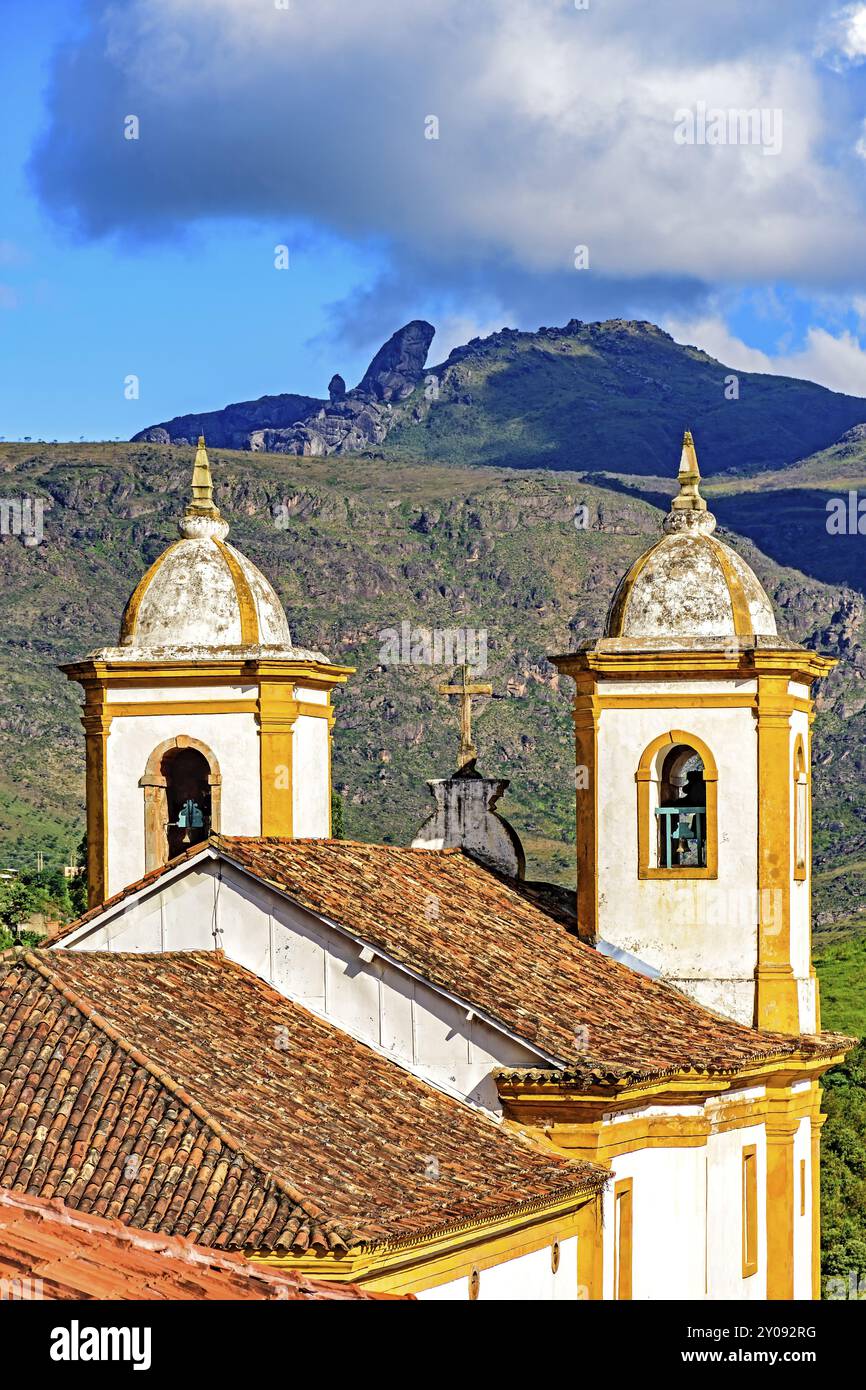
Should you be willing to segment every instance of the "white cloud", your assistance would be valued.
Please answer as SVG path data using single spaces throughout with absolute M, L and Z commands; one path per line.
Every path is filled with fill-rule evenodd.
M 447 315 L 441 319 L 437 326 L 436 333 L 431 349 L 430 362 L 435 363 L 443 362 L 454 348 L 464 345 L 474 338 L 484 338 L 510 325 L 514 317 L 507 312 L 487 321 L 480 321 L 468 315 L 454 314 Z
M 831 65 L 839 69 L 847 65 L 859 65 L 866 57 L 866 4 L 854 3 L 834 12 L 825 23 L 817 50 L 830 61 Z
M 730 333 L 723 319 L 716 315 L 690 321 L 668 318 L 663 325 L 677 341 L 699 347 L 724 364 L 736 370 L 787 376 L 812 381 L 836 391 L 858 396 L 866 396 L 866 351 L 856 336 L 846 329 L 835 335 L 816 325 L 808 330 L 804 345 L 794 352 L 772 355 L 751 347 Z
M 780 26 L 777 0 L 738 0 L 691 15 L 678 0 L 624 0 L 578 12 L 568 0 L 445 0 L 423 7 L 396 0 L 319 0 L 284 10 L 243 0 L 94 0 L 95 26 L 65 51 L 50 93 L 52 121 L 32 166 L 43 197 L 60 215 L 72 215 L 92 235 L 170 230 L 198 217 L 295 217 L 348 237 L 381 241 L 402 261 L 461 276 L 468 265 L 531 277 L 559 276 L 583 293 L 573 247 L 588 244 L 593 276 L 630 280 L 669 276 L 702 283 L 750 283 L 785 277 L 829 285 L 866 270 L 860 192 L 837 159 L 824 156 L 827 142 L 852 143 L 827 117 L 822 79 L 812 56 L 814 5 L 786 0 L 785 26 Z M 702 101 L 711 107 L 783 111 L 785 142 L 777 158 L 763 158 L 760 148 L 676 145 L 674 112 Z M 140 115 L 141 138 L 125 142 L 120 126 L 125 113 Z M 424 120 L 434 113 L 440 120 L 439 140 L 424 140 Z

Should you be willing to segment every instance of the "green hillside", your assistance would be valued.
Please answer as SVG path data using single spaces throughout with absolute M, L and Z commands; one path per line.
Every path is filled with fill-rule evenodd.
M 508 329 L 454 350 L 445 363 L 433 368 L 397 413 L 398 422 L 386 441 L 388 454 L 446 462 L 667 476 L 685 427 L 694 429 L 704 476 L 725 471 L 742 475 L 786 466 L 834 443 L 850 428 L 866 421 L 866 402 L 801 380 L 732 370 L 699 349 L 679 344 L 652 323 L 613 320 L 603 323 L 572 323 L 532 333 Z
M 231 538 L 276 583 L 296 640 L 358 667 L 338 701 L 334 773 L 345 802 L 345 833 L 358 838 L 405 844 L 432 806 L 425 781 L 450 771 L 457 748 L 456 714 L 436 692 L 442 668 L 389 666 L 379 658 L 385 631 L 407 621 L 414 626 L 485 629 L 495 698 L 486 701 L 476 721 L 481 769 L 512 778 L 503 807 L 526 839 L 531 873 L 573 882 L 573 784 L 569 686 L 544 657 L 598 634 L 617 578 L 658 533 L 661 511 L 622 481 L 569 473 L 421 464 L 373 455 L 316 459 L 211 450 L 218 504 L 232 524 Z M 7 665 L 0 703 L 0 865 L 26 866 L 41 848 L 48 864 L 67 862 L 81 838 L 84 740 L 78 718 L 79 693 L 55 666 L 115 639 L 123 603 L 142 572 L 175 534 L 191 467 L 190 450 L 146 444 L 56 445 L 0 445 L 4 495 L 48 498 L 44 544 L 28 548 L 11 535 L 0 539 Z M 766 585 L 788 634 L 843 658 L 821 695 L 816 732 L 816 906 L 819 932 L 829 939 L 863 927 L 866 820 L 863 768 L 866 733 L 862 594 L 808 576 L 809 546 L 793 545 L 784 565 L 730 533 Z M 573 518 L 581 505 L 588 509 L 589 529 L 576 529 Z

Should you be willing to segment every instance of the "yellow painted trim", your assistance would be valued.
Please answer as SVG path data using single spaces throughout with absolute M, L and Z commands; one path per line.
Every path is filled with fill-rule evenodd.
M 665 538 L 663 538 L 634 561 L 615 591 L 606 628 L 609 637 L 620 637 L 628 604 L 638 577 L 663 543 Z
M 758 763 L 758 951 L 756 975 L 756 1025 L 767 1030 L 799 1034 L 799 1003 L 796 980 L 791 962 L 790 909 L 792 858 L 791 791 L 790 784 L 791 732 L 787 676 L 773 673 L 759 675 L 757 721 Z
M 598 935 L 598 704 L 595 698 L 578 692 L 575 697 L 573 711 L 576 769 L 586 768 L 586 787 L 576 780 L 576 903 L 578 934 L 585 943 L 594 944 Z
M 714 537 L 708 536 L 713 554 L 721 570 L 731 603 L 735 635 L 744 637 L 752 636 L 753 624 L 743 585 L 722 543 Z
M 116 717 L 154 716 L 167 715 L 171 716 L 229 714 L 258 714 L 260 702 L 256 699 L 237 699 L 233 700 L 223 700 L 112 702 L 106 703 L 106 717 L 109 722 Z M 332 724 L 335 720 L 332 706 L 292 700 L 292 704 L 296 714 L 314 718 L 323 718 Z
M 629 1177 L 616 1182 L 614 1189 L 614 1243 L 613 1294 L 615 1300 L 628 1301 L 632 1300 L 633 1274 L 633 1178 Z
M 108 869 L 107 770 L 107 742 L 111 720 L 106 713 L 105 690 L 96 686 L 86 690 L 82 719 L 85 735 L 88 910 L 99 906 L 107 897 Z
M 811 1219 L 812 1261 L 811 1265 L 812 1287 L 812 1296 L 815 1301 L 821 1299 L 821 1213 L 820 1190 L 821 1152 L 821 1129 L 826 1119 L 820 1112 L 821 1091 L 816 1082 L 814 1089 L 815 1096 L 811 1119 Z
M 661 709 L 756 708 L 756 695 L 747 693 L 687 694 L 617 694 L 607 693 L 601 688 L 598 697 L 600 709 Z
M 786 1113 L 786 1099 L 783 1095 L 778 1102 L 778 1109 L 765 1120 L 766 1146 L 767 1299 L 791 1301 L 794 1296 L 794 1230 L 795 1208 L 794 1173 L 794 1138 L 801 1116 Z
M 757 1170 L 758 1160 L 757 1147 L 753 1145 L 743 1146 L 742 1155 L 742 1275 L 746 1279 L 757 1273 L 758 1267 L 758 1181 Z
M 181 539 L 172 543 L 158 556 L 138 582 L 124 610 L 121 622 L 120 641 L 121 645 L 128 643 L 134 638 L 139 611 L 146 592 L 163 563 L 176 548 L 183 543 Z
M 683 730 L 671 730 L 660 735 L 649 744 L 641 756 L 635 776 L 637 789 L 638 873 L 639 879 L 716 879 L 718 875 L 718 805 L 717 790 L 718 772 L 714 756 L 706 743 L 695 735 Z M 680 868 L 659 867 L 652 864 L 652 838 L 654 827 L 651 822 L 653 808 L 650 803 L 650 791 L 653 779 L 653 762 L 662 748 L 682 744 L 695 749 L 703 761 L 707 800 L 706 811 L 706 830 L 707 862 L 705 866 Z
M 293 833 L 293 732 L 298 713 L 293 687 L 263 681 L 259 690 L 258 713 L 260 752 L 260 799 L 261 835 L 266 836 L 292 837 Z
M 601 678 L 639 678 L 672 680 L 729 678 L 754 679 L 760 673 L 785 675 L 791 680 L 808 685 L 830 673 L 839 662 L 803 648 L 748 649 L 727 655 L 722 651 L 679 648 L 660 650 L 641 649 L 629 650 L 608 650 L 598 646 L 589 650 L 553 655 L 548 658 L 559 670 L 575 679 L 586 674 Z
M 603 1301 L 603 1259 L 604 1253 L 602 1199 L 599 1195 L 595 1200 L 585 1205 L 579 1213 L 578 1226 L 578 1295 L 581 1300 Z
M 300 659 L 252 657 L 248 659 L 154 660 L 108 662 L 93 658 L 59 667 L 69 679 L 83 685 L 100 684 L 113 689 L 172 686 L 233 684 L 253 685 L 262 677 L 273 683 L 283 682 L 326 691 L 338 684 L 344 684 L 356 668 Z
M 241 623 L 241 642 L 248 645 L 259 645 L 261 638 L 257 611 L 252 590 L 239 562 L 229 546 L 223 540 L 213 537 L 213 542 L 229 570 L 237 596 Z
M 585 1190 L 556 1201 L 540 1202 L 533 1211 L 523 1211 L 485 1222 L 476 1223 L 398 1247 L 355 1248 L 343 1256 L 288 1256 L 249 1252 L 254 1262 L 278 1269 L 291 1269 L 335 1282 L 359 1282 L 369 1289 L 395 1293 L 415 1293 L 463 1278 L 468 1279 L 473 1269 L 478 1269 L 482 1276 L 485 1270 L 577 1235 L 579 1252 L 584 1207 L 598 1203 L 595 1191 Z
M 253 699 L 238 700 L 191 701 L 175 700 L 171 701 L 111 702 L 107 704 L 108 718 L 167 715 L 171 716 L 229 714 L 256 714 L 258 707 L 257 701 Z

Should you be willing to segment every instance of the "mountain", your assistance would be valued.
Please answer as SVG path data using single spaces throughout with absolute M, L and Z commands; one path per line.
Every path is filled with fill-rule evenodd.
M 347 393 L 341 378 L 333 378 L 329 401 L 294 395 L 264 397 L 203 415 L 183 416 L 140 432 L 133 442 L 192 443 L 200 432 L 216 446 L 302 455 L 351 454 L 382 445 L 395 457 L 450 463 L 667 476 L 685 426 L 695 429 L 704 476 L 727 473 L 739 476 L 784 467 L 832 445 L 850 428 L 866 423 L 866 399 L 838 394 L 807 381 L 732 370 L 696 347 L 682 345 L 652 323 L 615 320 L 602 323 L 571 321 L 563 327 L 528 332 L 506 329 L 454 349 L 443 363 L 424 369 L 434 329 L 418 319 L 396 332 L 377 354 L 359 385 Z
M 405 459 L 401 451 L 315 458 L 211 449 L 217 503 L 232 525 L 230 537 L 276 584 L 296 640 L 358 667 L 338 699 L 333 772 L 345 804 L 346 834 L 363 839 L 405 844 L 432 806 L 425 782 L 452 769 L 458 746 L 456 711 L 437 693 L 442 667 L 388 665 L 383 656 L 385 633 L 407 621 L 411 626 L 485 629 L 493 696 L 475 721 L 481 771 L 512 779 L 502 809 L 524 836 L 532 876 L 574 881 L 573 736 L 570 723 L 570 685 L 545 659 L 599 633 L 616 580 L 658 532 L 679 450 L 666 459 L 663 484 L 643 477 L 460 466 Z M 192 451 L 143 442 L 138 444 L 1 444 L 2 495 L 46 498 L 43 544 L 28 547 L 11 534 L 0 538 L 6 661 L 0 695 L 0 866 L 31 864 L 39 848 L 49 864 L 66 863 L 83 829 L 84 747 L 77 692 L 55 667 L 115 638 L 123 605 L 139 576 L 173 537 L 189 483 Z M 768 554 L 741 532 L 720 528 L 768 586 L 784 633 L 839 657 L 841 664 L 821 689 L 815 732 L 815 907 L 819 932 L 827 942 L 866 925 L 866 569 L 858 536 L 830 538 L 847 560 L 848 583 L 812 574 L 812 559 L 826 553 L 825 501 L 842 487 L 866 489 L 866 443 L 853 441 L 765 478 L 721 479 L 706 486 L 713 508 L 743 507 L 742 525 L 766 525 Z M 588 528 L 574 526 L 578 507 L 587 507 Z
M 297 395 L 265 396 L 256 401 L 234 404 L 221 411 L 182 416 L 138 432 L 132 442 L 191 444 L 202 434 L 210 445 L 310 456 L 353 452 L 384 441 L 393 424 L 393 406 L 411 395 L 420 379 L 435 329 L 423 320 L 414 320 L 395 333 L 377 352 L 358 386 L 347 392 L 343 378 L 335 373 L 329 385 L 329 401 Z

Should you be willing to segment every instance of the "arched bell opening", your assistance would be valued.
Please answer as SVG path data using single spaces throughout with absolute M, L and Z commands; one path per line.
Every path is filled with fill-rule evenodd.
M 660 735 L 645 749 L 636 772 L 638 811 L 638 874 L 639 878 L 680 877 L 716 878 L 718 870 L 717 788 L 718 775 L 715 759 L 706 744 L 694 734 L 675 730 Z
M 220 829 L 220 806 L 221 778 L 216 758 L 208 746 L 186 736 L 179 736 L 153 749 L 140 784 L 145 792 L 145 871 L 159 867 Z
M 705 867 L 707 842 L 706 825 L 707 790 L 704 775 L 704 763 L 699 753 L 691 746 L 683 744 L 673 746 L 660 760 L 657 788 L 658 804 L 655 809 L 658 841 L 657 862 L 663 868 Z
M 168 855 L 170 859 L 182 853 L 192 845 L 206 839 L 210 832 L 211 818 L 211 796 L 209 782 L 210 769 L 207 760 L 197 749 L 173 749 L 164 755 L 161 767 L 166 780 Z

